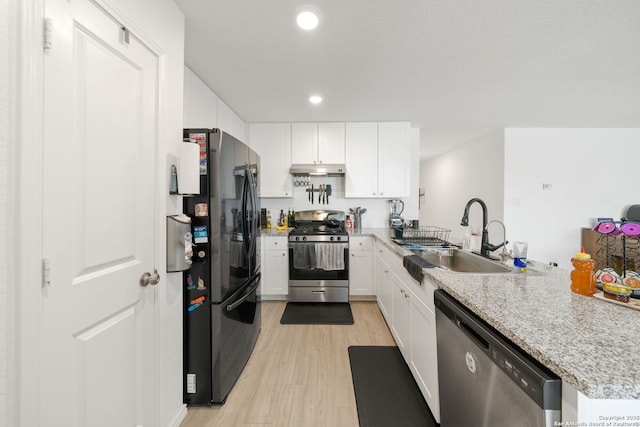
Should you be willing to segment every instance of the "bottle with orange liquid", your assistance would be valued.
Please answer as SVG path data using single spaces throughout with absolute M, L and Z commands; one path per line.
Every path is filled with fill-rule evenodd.
M 594 270 L 595 266 L 595 262 L 590 255 L 584 252 L 584 247 L 582 247 L 580 253 L 577 253 L 575 257 L 571 259 L 574 269 L 570 274 L 571 280 L 571 290 L 575 293 L 587 296 L 593 296 L 596 292 L 596 283 L 597 281 Z

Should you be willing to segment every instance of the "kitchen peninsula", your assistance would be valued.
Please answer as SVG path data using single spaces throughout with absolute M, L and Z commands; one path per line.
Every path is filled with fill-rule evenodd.
M 640 352 L 640 311 L 588 297 L 573 294 L 570 290 L 569 271 L 533 263 L 528 273 L 512 274 L 487 274 L 453 273 L 437 268 L 423 269 L 424 280 L 418 285 L 425 290 L 430 287 L 443 289 L 542 364 L 561 377 L 563 384 L 563 421 L 580 422 L 598 421 L 604 416 L 640 417 L 640 366 L 633 361 Z M 399 260 L 409 252 L 392 242 L 388 236 L 389 231 L 384 229 L 359 230 L 358 234 L 375 236 L 377 251 L 392 252 Z M 382 289 L 378 288 L 376 292 L 380 303 Z

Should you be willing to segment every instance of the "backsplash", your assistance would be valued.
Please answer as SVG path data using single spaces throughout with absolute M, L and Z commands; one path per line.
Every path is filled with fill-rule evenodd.
M 318 209 L 325 210 L 333 210 L 344 211 L 349 215 L 349 208 L 361 207 L 367 209 L 366 213 L 362 215 L 362 228 L 379 228 L 388 226 L 388 208 L 387 199 L 369 199 L 353 198 L 345 199 L 344 181 L 344 177 L 324 177 L 318 176 L 310 178 L 311 182 L 316 190 L 320 185 L 331 185 L 332 189 L 332 193 L 327 204 L 318 203 L 318 192 L 313 193 L 314 198 L 312 203 L 309 199 L 309 193 L 305 190 L 309 187 L 293 187 L 293 192 L 294 196 L 291 198 L 260 198 L 261 207 L 270 210 L 272 218 L 276 218 L 281 209 L 286 213 L 289 208 L 293 208 L 295 211 L 312 210 Z

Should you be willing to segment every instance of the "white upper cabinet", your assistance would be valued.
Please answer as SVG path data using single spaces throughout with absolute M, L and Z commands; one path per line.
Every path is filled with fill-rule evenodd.
M 214 128 L 218 127 L 218 116 L 217 109 L 218 99 L 214 92 L 207 86 L 186 66 L 184 69 L 184 94 L 183 117 L 183 128 Z
M 367 122 L 363 123 L 346 123 L 346 163 L 345 198 L 375 198 L 410 197 L 411 152 L 410 147 L 410 122 L 390 122 L 374 123 Z
M 291 123 L 291 130 L 292 139 L 291 150 L 292 164 L 312 164 L 318 162 L 318 127 L 317 123 Z
M 345 123 L 339 122 L 333 122 L 331 123 L 319 123 L 318 128 L 318 158 L 320 163 L 333 164 L 345 164 Z
M 358 198 L 372 198 L 378 196 L 377 176 L 378 158 L 377 150 L 378 140 L 378 127 L 376 122 L 353 122 L 346 124 L 346 152 L 345 197 Z
M 246 125 L 244 121 L 229 107 L 221 100 L 218 100 L 217 110 L 218 112 L 218 127 L 228 134 L 230 134 L 242 142 L 247 142 Z
M 315 164 L 319 163 L 330 164 L 345 164 L 345 123 L 339 122 L 334 123 L 292 123 L 292 164 Z
M 259 197 L 293 197 L 292 177 L 289 172 L 291 164 L 291 123 L 260 123 L 249 125 L 249 145 L 260 155 L 259 186 Z
M 230 108 L 194 73 L 188 67 L 184 67 L 184 90 L 183 123 L 183 128 L 219 128 L 235 137 L 243 142 L 247 140 L 247 127 L 245 122 Z
M 411 160 L 410 127 L 409 122 L 382 122 L 378 124 L 378 193 L 379 197 L 410 197 Z

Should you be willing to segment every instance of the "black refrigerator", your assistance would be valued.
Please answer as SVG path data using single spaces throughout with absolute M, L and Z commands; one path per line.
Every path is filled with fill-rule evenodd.
M 257 294 L 260 283 L 260 268 L 257 250 L 259 243 L 259 217 L 258 182 L 259 156 L 244 143 L 218 129 L 184 129 L 184 141 L 200 144 L 200 193 L 183 199 L 184 213 L 191 217 L 193 240 L 193 263 L 191 268 L 183 273 L 184 299 L 184 402 L 190 405 L 206 405 L 224 402 L 243 370 L 254 348 L 261 327 L 261 312 Z

